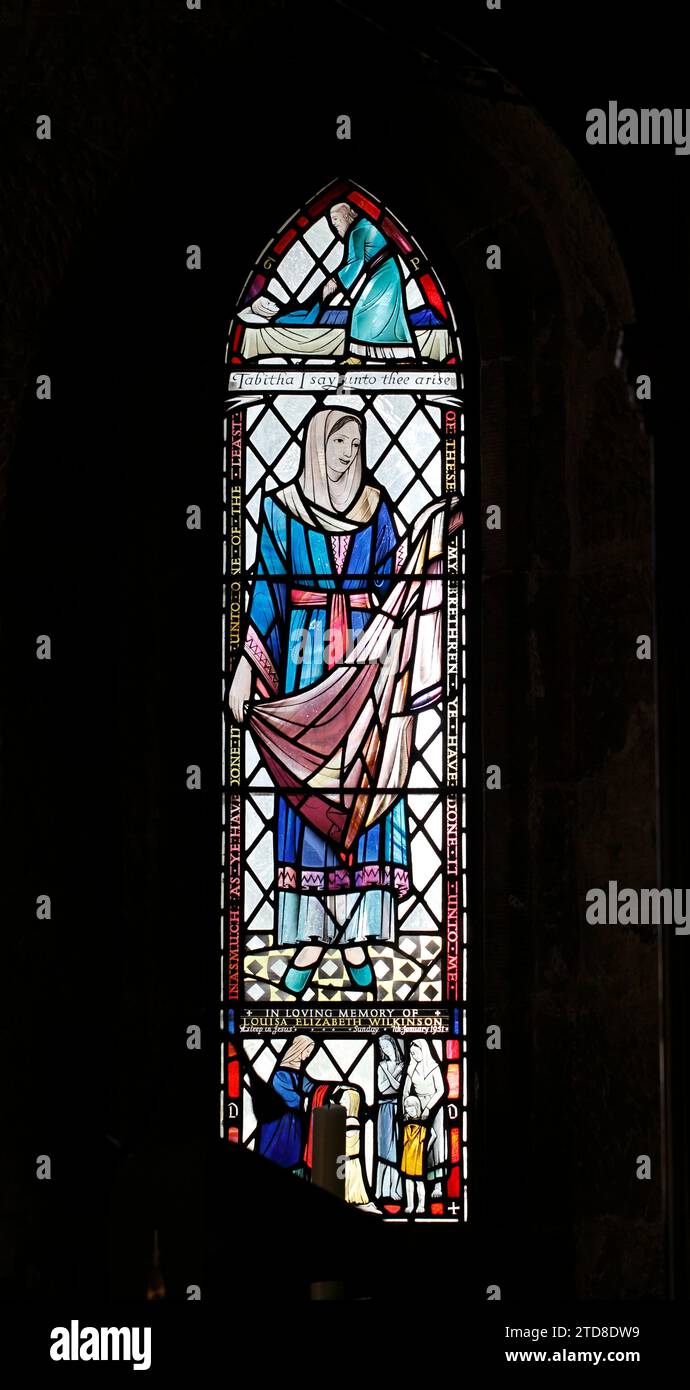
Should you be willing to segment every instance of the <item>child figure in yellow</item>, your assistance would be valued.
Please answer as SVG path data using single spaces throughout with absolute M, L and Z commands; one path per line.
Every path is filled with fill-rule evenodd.
M 401 1166 L 401 1172 L 405 1175 L 406 1213 L 412 1213 L 415 1209 L 415 1188 L 417 1197 L 417 1212 L 423 1211 L 425 1206 L 425 1192 L 423 1178 L 423 1162 L 427 1131 L 427 1127 L 420 1123 L 421 1107 L 419 1099 L 410 1093 L 405 1100 L 403 1112 L 404 1122 L 403 1147 Z

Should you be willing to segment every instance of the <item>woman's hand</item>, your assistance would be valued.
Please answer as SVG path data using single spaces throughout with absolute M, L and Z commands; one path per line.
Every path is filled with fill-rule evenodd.
M 278 311 L 278 305 L 267 296 L 259 296 L 248 306 L 253 312 L 261 317 L 268 319 L 272 318 Z
M 253 673 L 252 667 L 246 657 L 242 655 L 238 663 L 229 692 L 229 704 L 232 715 L 238 724 L 242 724 L 245 716 L 245 708 L 249 701 L 251 696 Z
M 338 288 L 338 281 L 334 278 L 330 278 L 324 285 L 322 291 L 322 298 L 326 299 L 335 293 Z
M 463 525 L 463 506 L 462 499 L 458 496 L 454 495 L 450 498 L 448 510 L 448 531 L 450 535 Z

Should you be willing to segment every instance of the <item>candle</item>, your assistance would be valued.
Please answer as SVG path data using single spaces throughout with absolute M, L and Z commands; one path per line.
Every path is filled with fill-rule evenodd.
M 346 1112 L 344 1107 L 339 1105 L 318 1106 L 313 1112 L 312 1182 L 344 1200 L 345 1192 L 346 1135 Z

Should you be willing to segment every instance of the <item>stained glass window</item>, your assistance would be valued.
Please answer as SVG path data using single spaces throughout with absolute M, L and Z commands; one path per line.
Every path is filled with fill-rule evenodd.
M 467 1214 L 467 904 L 464 427 L 462 355 L 456 322 L 441 281 L 412 234 L 372 193 L 343 181 L 332 183 L 300 208 L 262 251 L 246 283 L 228 333 L 224 475 L 222 1014 L 223 1035 L 221 1133 L 308 1179 L 312 1165 L 312 1115 L 317 1106 L 340 1103 L 347 1113 L 346 1200 L 387 1220 L 463 1220 Z

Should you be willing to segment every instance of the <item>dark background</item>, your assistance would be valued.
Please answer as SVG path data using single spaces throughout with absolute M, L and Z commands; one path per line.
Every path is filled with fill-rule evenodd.
M 643 426 L 654 438 L 661 883 L 683 887 L 689 822 L 683 789 L 688 777 L 684 487 L 690 159 L 665 148 L 591 148 L 584 139 L 589 106 L 685 106 L 689 100 L 679 20 L 666 0 L 650 11 L 608 4 L 435 5 L 433 11 L 390 4 L 208 4 L 199 15 L 181 4 L 4 4 L 4 249 L 7 260 L 3 556 L 3 1054 L 7 1061 L 3 1286 L 10 1297 L 52 1297 L 58 1292 L 140 1295 L 157 1226 L 168 1292 L 180 1298 L 195 1276 L 217 1291 L 240 1276 L 218 1250 L 241 1254 L 243 1288 L 272 1286 L 264 1252 L 292 1249 L 297 1295 L 324 1269 L 316 1194 L 297 1194 L 244 1155 L 217 1153 L 220 553 L 220 479 L 225 336 L 232 307 L 257 253 L 298 202 L 342 172 L 387 198 L 453 287 L 447 232 L 434 212 L 434 186 L 461 200 L 463 156 L 452 127 L 414 113 L 417 73 L 450 84 L 477 71 L 499 104 L 508 78 L 569 147 L 600 201 L 629 273 L 638 323 L 625 339 L 632 373 L 650 371 L 654 397 Z M 546 1130 L 536 1137 L 552 1176 L 547 1190 L 530 1180 L 519 1098 L 509 1116 L 490 1127 L 493 1155 L 483 1155 L 479 1119 L 472 1156 L 482 1200 L 469 1231 L 368 1232 L 373 1248 L 357 1261 L 360 1227 L 344 1221 L 341 1248 L 355 1287 L 385 1297 L 391 1233 L 396 1259 L 432 1264 L 438 1276 L 480 1300 L 497 1267 L 508 1296 L 536 1295 L 548 1279 L 564 1298 L 577 1292 L 571 1178 Z M 650 1282 L 658 1296 L 688 1296 L 686 940 L 674 937 L 665 956 L 669 1159 L 665 1265 Z M 656 1098 L 642 1089 L 637 1101 L 651 1131 L 660 1129 Z M 38 1152 L 52 1155 L 54 1181 L 40 1185 L 33 1176 Z M 52 375 L 52 402 L 35 402 L 33 382 L 40 371 Z M 45 111 L 54 119 L 51 143 L 34 140 L 35 116 Z M 41 891 L 52 895 L 53 920 L 37 924 L 33 904 Z M 187 1052 L 184 1029 L 193 1022 L 205 1029 L 202 1053 Z M 347 147 L 335 139 L 336 115 L 352 116 L 353 138 Z M 52 637 L 53 661 L 34 660 L 37 633 Z M 186 764 L 202 767 L 202 792 L 185 791 Z M 185 530 L 185 507 L 202 506 L 202 533 Z M 202 272 L 185 270 L 185 247 L 202 246 Z M 500 1192 L 480 1181 L 485 1161 Z

